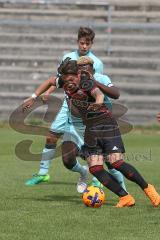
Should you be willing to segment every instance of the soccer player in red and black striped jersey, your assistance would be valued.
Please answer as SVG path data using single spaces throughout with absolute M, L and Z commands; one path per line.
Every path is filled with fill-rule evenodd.
M 104 169 L 103 164 L 105 155 L 108 155 L 108 160 L 112 167 L 119 171 L 129 180 L 134 182 L 139 185 L 142 190 L 143 190 L 150 200 L 153 206 L 157 207 L 160 203 L 160 196 L 152 185 L 147 183 L 145 179 L 141 175 L 133 166 L 125 162 L 123 155 L 125 151 L 118 125 L 112 114 L 104 103 L 104 96 L 103 94 L 96 84 L 93 78 L 93 61 L 86 57 L 82 57 L 77 61 L 78 65 L 77 72 L 76 71 L 76 63 L 72 61 L 65 62 L 65 66 L 62 65 L 60 69 L 61 77 L 61 83 L 68 97 L 69 105 L 73 114 L 75 108 L 80 115 L 83 121 L 86 126 L 84 140 L 85 138 L 84 153 L 88 162 L 90 172 L 105 186 L 121 198 L 116 206 L 119 208 L 127 206 L 133 206 L 135 202 L 134 198 L 124 190 L 116 180 Z M 74 65 L 73 72 L 67 73 L 65 71 L 65 67 L 69 67 L 69 63 L 72 71 L 72 64 Z M 108 89 L 108 93 L 111 94 L 109 91 Z

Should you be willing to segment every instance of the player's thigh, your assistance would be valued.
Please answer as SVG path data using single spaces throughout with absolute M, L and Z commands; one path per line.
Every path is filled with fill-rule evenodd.
M 56 116 L 54 120 L 51 125 L 50 130 L 51 132 L 64 133 L 65 127 L 65 125 L 68 120 L 68 115 L 69 111 L 68 106 L 66 100 L 65 100 L 62 105 L 61 109 L 60 110 Z
M 112 126 L 106 129 L 105 130 L 105 125 L 104 127 L 103 134 L 102 138 L 99 138 L 99 143 L 102 147 L 103 151 L 103 153 L 106 157 L 107 155 L 111 156 L 109 158 L 113 163 L 113 161 L 117 161 L 118 158 L 121 157 L 122 153 L 125 153 L 125 149 L 118 126 L 116 128 L 112 127 Z
M 81 147 L 84 143 L 84 134 L 85 126 L 81 124 L 76 124 L 68 122 L 66 122 L 64 134 L 63 138 L 63 142 L 68 141 L 74 142 L 79 148 L 80 150 L 81 148 Z

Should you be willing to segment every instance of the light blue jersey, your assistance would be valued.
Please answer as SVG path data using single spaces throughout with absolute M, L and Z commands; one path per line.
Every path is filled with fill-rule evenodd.
M 106 75 L 98 74 L 100 73 L 95 73 L 94 75 L 94 79 L 104 85 L 110 87 L 114 86 L 113 85 L 110 78 Z M 109 109 L 112 110 L 112 103 L 110 99 L 107 95 L 104 95 L 104 102 Z
M 90 51 L 84 56 L 87 56 L 93 60 L 94 62 L 93 66 L 96 73 L 104 74 L 103 73 L 103 65 L 102 61 L 98 58 Z M 69 57 L 73 60 L 78 60 L 79 56 L 80 57 L 78 53 L 78 51 L 74 51 L 69 53 L 65 55 L 64 54 L 63 60 L 67 58 L 68 57 Z

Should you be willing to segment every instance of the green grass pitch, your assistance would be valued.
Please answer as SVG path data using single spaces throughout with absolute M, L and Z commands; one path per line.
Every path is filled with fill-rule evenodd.
M 36 153 L 41 151 L 45 141 L 44 137 L 37 138 L 20 134 L 6 127 L 0 128 L 1 135 L 0 142 L 0 215 L 0 240 L 83 240 L 87 239 L 92 240 L 104 239 L 111 240 L 160 240 L 160 208 L 153 208 L 139 187 L 133 183 L 126 181 L 128 191 L 136 198 L 136 206 L 132 208 L 116 209 L 114 206 L 118 200 L 117 196 L 105 189 L 106 199 L 106 203 L 99 209 L 93 209 L 85 207 L 81 200 L 81 196 L 76 191 L 76 183 L 78 175 L 69 171 L 64 168 L 60 157 L 55 159 L 50 170 L 51 179 L 49 183 L 42 184 L 32 187 L 26 187 L 23 182 L 38 171 L 39 162 L 23 161 L 17 158 L 14 151 L 16 144 L 23 139 L 35 139 L 31 150 Z M 123 137 L 126 148 L 126 160 L 138 168 L 149 182 L 154 184 L 160 193 L 160 135 L 155 131 L 148 132 L 144 131 L 133 131 Z

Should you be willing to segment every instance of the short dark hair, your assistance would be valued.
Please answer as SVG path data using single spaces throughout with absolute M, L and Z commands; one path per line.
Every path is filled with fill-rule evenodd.
M 78 40 L 81 40 L 79 39 L 83 37 L 87 39 L 86 40 L 93 42 L 95 36 L 95 32 L 90 28 L 86 27 L 80 27 L 78 31 Z
M 68 57 L 63 61 L 62 62 L 58 68 L 58 73 L 59 75 L 72 74 L 77 74 L 78 68 L 77 61 L 75 60 L 70 60 L 72 59 Z

